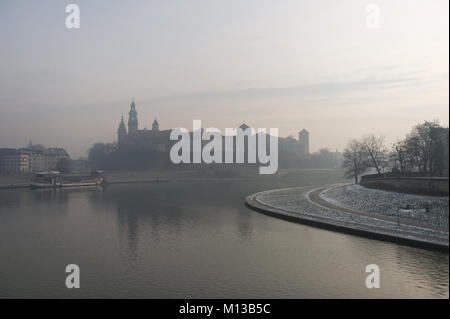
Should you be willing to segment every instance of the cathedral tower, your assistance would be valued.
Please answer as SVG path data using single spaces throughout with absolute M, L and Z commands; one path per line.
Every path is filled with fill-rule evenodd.
M 155 119 L 152 125 L 152 131 L 159 131 L 159 124 L 157 120 L 158 119 Z
M 126 138 L 127 132 L 126 127 L 124 122 L 123 115 L 122 116 L 121 121 L 119 125 L 118 132 L 118 144 L 121 144 L 124 140 L 125 136 Z
M 128 123 L 128 132 L 131 136 L 132 135 L 138 131 L 138 124 L 137 113 L 135 107 L 134 98 L 133 100 L 130 107 Z
M 309 133 L 306 129 L 302 129 L 299 133 L 299 150 L 301 155 L 308 155 L 309 153 Z

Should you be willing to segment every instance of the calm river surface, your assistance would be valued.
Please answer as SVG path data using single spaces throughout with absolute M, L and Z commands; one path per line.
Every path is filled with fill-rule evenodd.
M 331 171 L 307 171 L 301 178 L 281 181 L 238 181 L 190 182 L 124 185 L 115 185 L 102 189 L 35 190 L 0 190 L 0 297 L 64 298 L 68 297 L 185 298 L 333 298 L 449 297 L 449 254 L 430 251 L 323 230 L 281 220 L 254 212 L 245 207 L 243 198 L 250 193 L 273 188 L 331 183 L 340 181 L 340 174 Z M 65 266 L 72 263 L 79 265 L 81 270 L 81 288 L 69 290 L 65 287 Z M 365 285 L 365 267 L 369 264 L 378 264 L 381 272 L 381 289 L 367 289 Z

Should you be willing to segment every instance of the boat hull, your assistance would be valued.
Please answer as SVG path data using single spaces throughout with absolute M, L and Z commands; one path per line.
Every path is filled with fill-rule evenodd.
M 60 183 L 54 184 L 40 183 L 32 182 L 30 185 L 31 188 L 58 188 L 77 187 L 92 187 L 101 186 L 103 182 L 100 181 L 96 182 L 90 182 L 70 183 Z

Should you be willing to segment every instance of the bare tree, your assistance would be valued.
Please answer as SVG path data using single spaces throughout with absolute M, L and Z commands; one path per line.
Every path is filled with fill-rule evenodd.
M 369 134 L 363 138 L 362 145 L 363 148 L 372 162 L 372 166 L 376 169 L 378 174 L 382 175 L 387 164 L 387 149 L 385 145 L 384 138 L 383 136 L 376 137 L 375 135 Z
M 416 125 L 411 132 L 406 138 L 406 149 L 408 160 L 416 171 L 428 175 L 436 175 L 438 176 L 442 174 L 444 163 L 449 160 L 445 156 L 444 151 L 445 147 L 448 147 L 448 130 L 440 126 L 438 120 L 426 121 L 424 123 Z
M 367 156 L 367 153 L 364 148 L 362 143 L 357 140 L 351 140 L 345 150 L 343 155 L 344 159 L 343 163 L 343 167 L 346 168 L 345 177 L 350 178 L 354 177 L 356 185 L 358 182 L 358 177 L 363 173 L 369 168 L 369 160 Z
M 430 134 L 430 128 L 432 127 L 433 123 L 425 121 L 423 124 L 419 124 L 414 127 L 411 133 L 412 142 L 411 146 L 415 148 L 413 151 L 417 156 L 418 162 L 417 160 L 417 165 L 420 172 L 427 173 L 430 161 L 431 154 L 432 148 L 432 142 Z
M 433 141 L 432 146 L 432 154 L 430 162 L 430 173 L 434 176 L 443 176 L 444 174 L 445 167 L 448 167 L 448 160 L 449 148 L 449 129 L 442 127 L 435 127 L 430 130 L 431 140 Z
M 408 148 L 406 139 L 404 140 L 400 140 L 397 142 L 393 144 L 392 148 L 391 157 L 394 163 L 394 167 L 398 169 L 402 175 L 410 171 L 412 167 L 408 152 Z
M 374 167 L 379 175 L 385 174 L 385 168 L 392 166 L 392 172 L 398 171 L 402 174 L 414 172 L 416 174 L 430 176 L 440 176 L 448 174 L 449 132 L 449 128 L 441 127 L 438 120 L 426 121 L 413 127 L 411 131 L 404 140 L 399 141 L 393 145 L 389 153 L 384 141 L 384 136 L 367 135 L 361 140 L 352 140 L 346 149 L 344 155 L 344 162 L 343 166 L 347 168 L 346 176 L 355 177 L 356 183 L 359 175 L 370 167 Z
M 417 134 L 413 133 L 407 135 L 405 142 L 406 144 L 407 160 L 413 169 L 411 170 L 416 170 L 420 172 L 422 172 L 424 167 L 423 162 L 424 162 L 420 138 Z

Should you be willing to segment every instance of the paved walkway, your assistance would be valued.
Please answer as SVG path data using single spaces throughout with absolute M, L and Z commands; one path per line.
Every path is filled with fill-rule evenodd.
M 395 223 L 400 224 L 419 227 L 423 228 L 427 228 L 433 230 L 448 232 L 450 228 L 446 227 L 438 226 L 407 220 L 407 221 L 400 218 L 394 218 L 386 216 L 378 215 L 348 208 L 344 207 L 338 206 L 323 199 L 320 195 L 322 192 L 329 189 L 329 187 L 323 187 L 312 191 L 307 194 L 308 198 L 314 203 L 320 206 L 353 214 L 370 217 Z
M 250 195 L 246 199 L 246 205 L 253 209 L 265 214 L 301 223 L 367 237 L 380 239 L 417 246 L 448 251 L 449 241 L 449 230 L 442 227 L 422 224 L 410 221 L 398 224 L 397 219 L 385 216 L 381 216 L 337 206 L 324 200 L 319 196 L 321 192 L 336 185 L 329 185 L 325 187 L 304 187 L 270 190 Z

